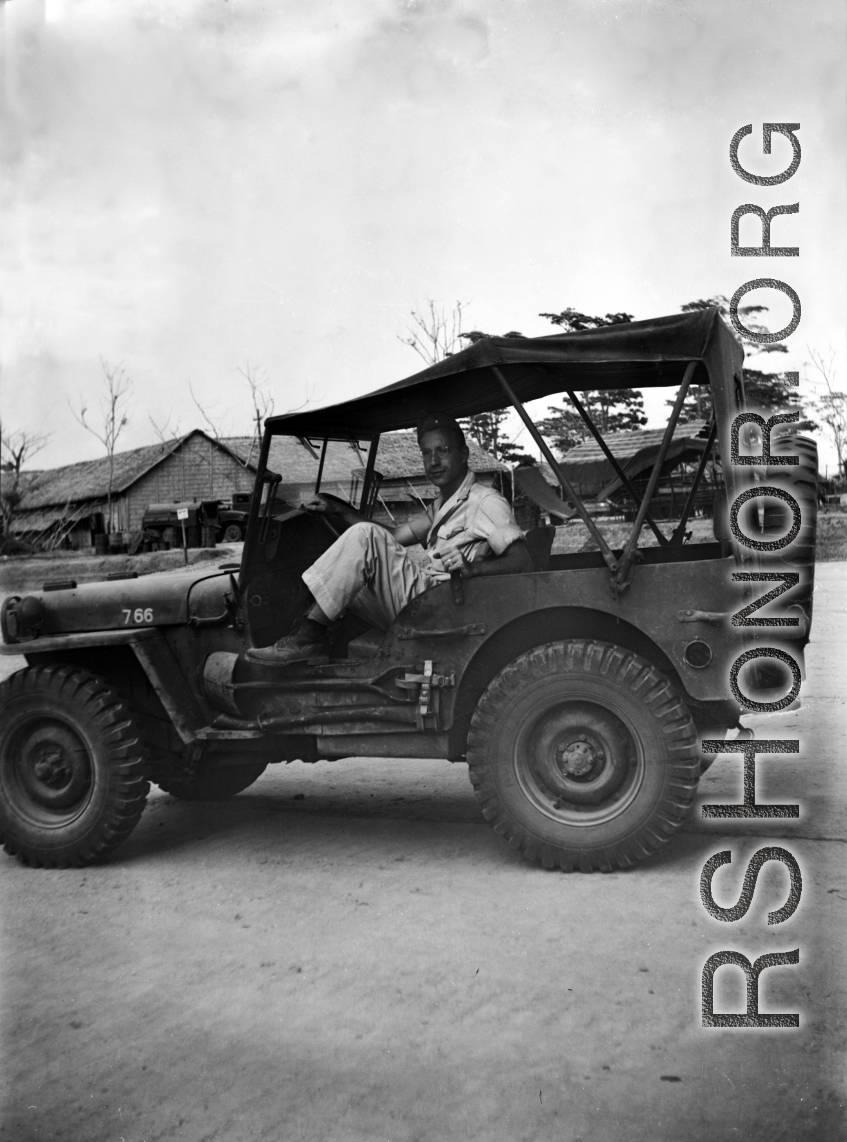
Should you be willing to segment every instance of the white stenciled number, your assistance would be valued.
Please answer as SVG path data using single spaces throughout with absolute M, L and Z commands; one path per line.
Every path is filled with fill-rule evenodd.
M 124 616 L 124 624 L 128 626 L 131 622 L 136 625 L 149 624 L 154 621 L 154 615 L 153 608 L 136 608 L 134 611 L 129 608 L 123 608 L 122 612 Z

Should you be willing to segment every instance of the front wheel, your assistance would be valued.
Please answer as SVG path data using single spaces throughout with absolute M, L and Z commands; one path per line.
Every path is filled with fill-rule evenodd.
M 528 858 L 562 870 L 606 871 L 629 866 L 650 855 L 681 826 L 692 804 L 700 772 L 698 736 L 690 714 L 666 678 L 644 659 L 618 646 L 592 641 L 577 640 L 545 644 L 518 657 L 496 676 L 483 695 L 472 720 L 468 743 L 469 774 L 488 823 Z
M 51 665 L 21 670 L 0 684 L 2 719 L 0 730 L 0 839 L 6 852 L 28 865 L 56 868 L 84 865 L 116 848 L 130 833 L 144 810 L 149 784 L 146 778 L 146 754 L 129 712 L 117 694 L 99 677 L 71 666 Z

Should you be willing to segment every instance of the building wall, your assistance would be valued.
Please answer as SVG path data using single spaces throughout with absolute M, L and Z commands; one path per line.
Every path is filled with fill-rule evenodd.
M 248 492 L 252 490 L 255 477 L 254 471 L 244 467 L 212 442 L 200 436 L 188 440 L 184 446 L 138 480 L 119 501 L 119 530 L 134 531 L 140 529 L 144 512 L 151 503 L 162 503 L 187 500 L 227 499 L 235 492 Z
M 86 509 L 84 514 L 72 521 L 70 515 L 60 512 L 21 512 L 13 520 L 11 529 L 13 534 L 29 542 L 38 543 L 45 543 L 50 547 L 55 545 L 61 548 L 87 550 L 92 544 L 95 531 L 98 527 L 98 518 L 96 512 L 90 514 Z M 99 529 L 102 530 L 102 515 L 99 520 Z

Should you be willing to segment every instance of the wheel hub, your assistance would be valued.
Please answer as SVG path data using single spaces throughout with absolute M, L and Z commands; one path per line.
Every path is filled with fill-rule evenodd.
M 605 754 L 602 750 L 598 750 L 588 739 L 586 735 L 582 734 L 579 739 L 567 745 L 563 743 L 558 746 L 557 752 L 559 759 L 559 765 L 565 775 L 578 778 L 583 777 L 590 773 L 605 759 Z
M 17 766 L 20 784 L 32 802 L 48 810 L 65 810 L 79 803 L 89 792 L 91 785 L 91 765 L 88 751 L 79 736 L 66 724 L 46 720 L 34 726 L 21 737 Z
M 617 718 L 592 703 L 570 702 L 552 709 L 536 727 L 532 740 L 533 768 L 539 781 L 554 809 L 560 809 L 564 803 L 580 806 L 596 805 L 614 798 L 625 781 L 630 763 L 630 747 L 623 727 Z
M 42 757 L 33 764 L 33 771 L 37 779 L 52 789 L 59 789 L 68 784 L 72 775 L 72 769 L 61 750 L 48 748 L 44 752 Z

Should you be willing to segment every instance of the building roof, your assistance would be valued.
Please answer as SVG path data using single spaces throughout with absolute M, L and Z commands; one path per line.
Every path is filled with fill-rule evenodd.
M 645 429 L 603 434 L 603 439 L 617 459 L 621 461 L 635 455 L 644 448 L 660 445 L 665 431 L 664 427 L 657 429 Z M 565 454 L 563 463 L 582 463 L 598 460 L 606 460 L 603 451 L 593 438 L 576 446 Z M 676 425 L 673 436 L 674 441 L 681 437 L 697 437 L 706 424 L 703 420 Z
M 28 473 L 28 485 L 21 501 L 20 511 L 106 499 L 109 487 L 109 457 L 104 457 L 55 468 Z M 175 440 L 142 447 L 124 452 L 115 453 L 112 483 L 112 495 L 118 495 L 125 491 L 144 475 L 179 449 L 191 437 L 199 435 L 231 454 L 223 442 L 214 440 L 200 429 L 196 429 Z
M 299 484 L 314 483 L 319 465 L 320 444 L 311 448 L 302 438 L 283 436 L 272 438 L 268 467 L 273 471 L 281 473 L 285 484 Z M 323 472 L 323 483 L 341 480 L 349 480 L 351 469 L 366 466 L 368 442 L 358 450 L 349 442 L 329 441 Z M 255 436 L 225 437 L 223 443 L 247 465 L 255 470 L 258 463 L 259 453 Z
M 561 466 L 579 494 L 605 499 L 623 485 L 598 444 L 592 439 L 572 448 L 564 457 Z M 632 479 L 651 468 L 659 451 L 665 428 L 651 430 L 640 430 L 605 434 L 603 439 L 627 476 Z M 676 426 L 663 468 L 663 474 L 680 463 L 701 456 L 706 444 L 706 425 L 702 420 Z
M 109 457 L 104 457 L 55 468 L 21 474 L 26 485 L 19 511 L 28 513 L 47 508 L 63 508 L 84 503 L 98 506 L 106 500 L 109 486 Z M 254 436 L 232 437 L 215 440 L 199 428 L 175 440 L 147 446 L 114 454 L 112 496 L 123 493 L 142 477 L 180 449 L 191 436 L 200 435 L 250 470 L 255 470 L 259 452 Z M 377 466 L 386 481 L 422 480 L 424 473 L 415 435 L 412 431 L 386 434 L 380 441 Z M 277 436 L 272 439 L 269 467 L 282 473 L 286 484 L 310 484 L 316 479 L 320 447 L 313 450 L 296 437 Z M 350 480 L 351 469 L 364 468 L 367 458 L 367 441 L 359 451 L 349 442 L 329 441 L 322 480 L 325 486 Z M 470 466 L 475 472 L 486 473 L 507 469 L 504 465 L 470 440 Z
M 384 434 L 380 439 L 375 468 L 383 475 L 384 485 L 391 481 L 419 480 L 425 475 L 416 436 L 413 431 L 397 431 Z M 276 436 L 272 438 L 268 464 L 271 469 L 282 473 L 285 483 L 309 483 L 315 481 L 319 460 L 320 444 L 311 451 L 301 438 L 290 436 Z M 348 479 L 352 468 L 365 466 L 369 443 L 363 440 L 358 450 L 352 443 L 345 441 L 329 441 L 322 479 L 323 483 Z M 509 470 L 507 466 L 469 439 L 469 467 L 478 474 Z M 230 437 L 221 441 L 244 460 L 252 453 L 253 464 L 258 458 L 253 437 Z

